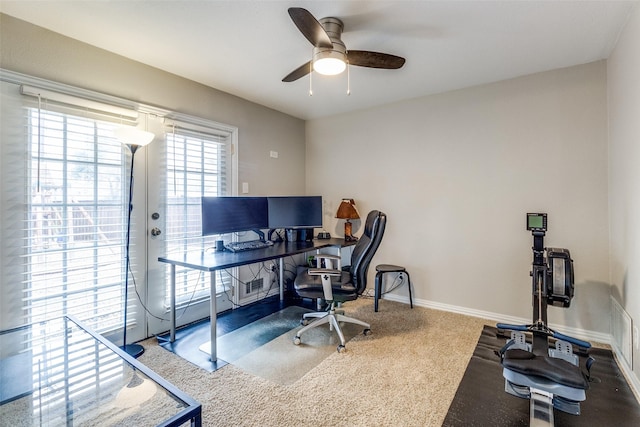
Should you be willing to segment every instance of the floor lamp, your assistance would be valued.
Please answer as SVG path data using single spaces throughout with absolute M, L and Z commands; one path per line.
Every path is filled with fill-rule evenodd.
M 132 153 L 129 186 L 128 210 L 125 255 L 125 272 L 124 305 L 123 344 L 120 348 L 133 357 L 136 358 L 143 354 L 144 348 L 138 344 L 127 344 L 127 322 L 128 300 L 128 290 L 130 259 L 130 241 L 131 215 L 133 208 L 133 190 L 134 160 L 137 149 L 150 143 L 156 135 L 152 133 L 128 126 L 123 126 L 115 130 L 116 138 L 122 143 L 128 147 Z

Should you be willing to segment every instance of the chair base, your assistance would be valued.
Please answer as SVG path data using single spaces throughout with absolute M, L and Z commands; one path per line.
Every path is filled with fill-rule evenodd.
M 294 344 L 299 345 L 301 342 L 301 335 L 308 330 L 325 324 L 329 324 L 330 330 L 335 330 L 340 340 L 340 344 L 337 348 L 338 352 L 344 351 L 346 342 L 340 326 L 340 322 L 351 323 L 360 325 L 364 327 L 363 335 L 367 335 L 371 332 L 369 323 L 353 318 L 344 315 L 344 310 L 336 309 L 335 303 L 332 303 L 329 311 L 306 313 L 303 316 L 303 322 L 309 319 L 316 319 L 299 330 L 293 340 Z

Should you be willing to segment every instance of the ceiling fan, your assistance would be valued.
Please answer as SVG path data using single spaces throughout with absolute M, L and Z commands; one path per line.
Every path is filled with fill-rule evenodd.
M 283 82 L 293 82 L 308 74 L 313 70 L 321 74 L 330 75 L 339 74 L 345 70 L 347 64 L 371 68 L 388 69 L 399 69 L 405 64 L 405 58 L 389 54 L 369 51 L 355 50 L 348 50 L 340 38 L 344 27 L 343 23 L 340 19 L 333 17 L 328 17 L 317 20 L 310 12 L 303 8 L 289 8 L 288 12 L 294 23 L 300 31 L 314 47 L 313 52 L 313 59 L 297 68 L 282 79 Z

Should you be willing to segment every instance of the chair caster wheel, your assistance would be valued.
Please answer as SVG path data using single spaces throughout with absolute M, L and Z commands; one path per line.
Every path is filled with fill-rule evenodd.
M 299 345 L 301 342 L 301 341 L 300 337 L 296 336 L 295 338 L 294 336 L 293 342 L 295 345 Z
M 371 335 L 372 332 L 371 329 L 367 328 L 365 330 L 364 328 L 363 335 L 367 336 L 370 335 Z
M 346 351 L 346 349 L 344 345 L 338 345 L 337 347 L 337 351 L 338 353 L 342 353 Z

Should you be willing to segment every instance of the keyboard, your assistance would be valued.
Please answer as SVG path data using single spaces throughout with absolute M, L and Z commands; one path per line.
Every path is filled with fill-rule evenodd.
M 263 249 L 267 248 L 273 245 L 273 241 L 252 240 L 254 241 L 231 242 L 225 245 L 226 249 L 231 252 L 239 252 L 252 250 Z

